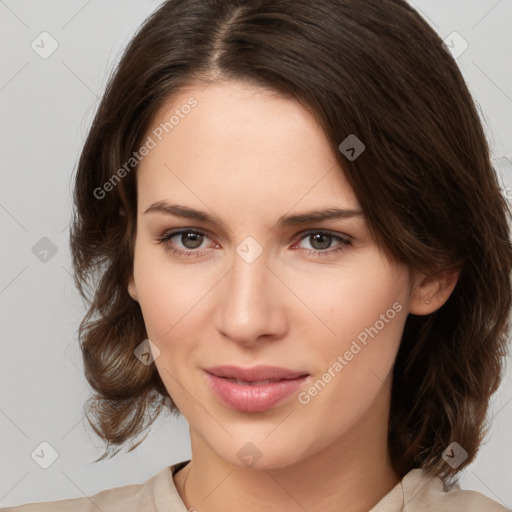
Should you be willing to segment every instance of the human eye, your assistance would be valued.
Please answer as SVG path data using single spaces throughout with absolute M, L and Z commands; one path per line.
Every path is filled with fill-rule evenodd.
M 338 253 L 346 249 L 347 246 L 351 245 L 351 241 L 348 236 L 344 237 L 329 231 L 308 231 L 307 233 L 303 234 L 300 240 L 301 242 L 307 240 L 314 249 L 303 248 L 307 253 L 309 255 L 317 257 L 328 257 Z M 326 250 L 332 247 L 332 242 L 336 240 L 340 242 L 332 248 L 334 249 Z
M 194 228 L 182 228 L 164 232 L 163 234 L 157 237 L 157 241 L 168 251 L 173 255 L 182 257 L 201 257 L 205 252 L 205 248 L 201 247 L 206 238 L 210 238 L 206 232 L 202 230 Z M 175 241 L 172 239 L 178 239 Z
M 164 246 L 165 250 L 175 256 L 184 257 L 201 257 L 211 249 L 204 245 L 205 240 L 211 239 L 206 231 L 196 228 L 181 228 L 166 231 L 161 235 L 157 237 L 157 242 Z M 298 247 L 306 251 L 307 255 L 318 257 L 327 257 L 335 255 L 345 249 L 351 242 L 348 236 L 346 237 L 335 234 L 329 231 L 318 231 L 310 231 L 302 234 L 299 242 L 308 241 L 313 248 L 311 249 L 299 246 Z M 334 241 L 338 241 L 338 244 L 331 248 Z

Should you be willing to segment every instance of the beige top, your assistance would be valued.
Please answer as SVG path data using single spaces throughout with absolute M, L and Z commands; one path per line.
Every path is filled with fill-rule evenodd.
M 102 491 L 90 497 L 86 497 L 41 503 L 36 503 L 0 509 L 5 512 L 96 512 L 100 511 L 105 512 L 188 512 L 176 489 L 172 476 L 190 461 L 184 461 L 165 468 L 144 483 L 124 486 Z M 462 490 L 457 486 L 447 492 L 443 490 L 442 480 L 437 477 L 432 478 L 425 475 L 421 469 L 415 469 L 407 473 L 400 482 L 368 512 L 506 512 L 507 509 L 480 493 L 474 491 Z

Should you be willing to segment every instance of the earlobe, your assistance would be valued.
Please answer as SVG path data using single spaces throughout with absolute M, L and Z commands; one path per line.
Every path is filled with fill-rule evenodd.
M 128 292 L 132 299 L 138 302 L 138 296 L 137 292 L 133 275 L 129 277 L 128 288 Z
M 412 292 L 409 312 L 416 315 L 427 315 L 439 309 L 448 299 L 452 293 L 457 283 L 460 273 L 461 272 L 452 270 L 450 271 L 442 271 L 431 275 L 425 276 Z

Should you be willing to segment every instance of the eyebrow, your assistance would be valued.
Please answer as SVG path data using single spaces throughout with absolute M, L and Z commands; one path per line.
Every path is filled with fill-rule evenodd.
M 280 227 L 286 227 L 335 219 L 346 219 L 354 217 L 359 217 L 364 218 L 365 216 L 362 210 L 336 208 L 334 207 L 321 210 L 312 210 L 297 214 L 284 215 L 279 218 L 276 224 Z M 213 225 L 219 225 L 224 224 L 217 216 L 185 206 L 177 204 L 170 204 L 164 201 L 159 201 L 150 205 L 144 212 L 144 214 L 153 212 L 166 214 L 175 216 L 199 221 Z

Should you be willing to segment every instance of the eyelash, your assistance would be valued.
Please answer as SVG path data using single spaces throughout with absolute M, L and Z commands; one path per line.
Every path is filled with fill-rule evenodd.
M 199 234 L 210 238 L 207 232 L 200 229 L 194 229 L 181 229 L 164 232 L 161 236 L 157 237 L 158 243 L 164 246 L 165 249 L 174 255 L 187 257 L 193 255 L 192 257 L 200 257 L 202 250 L 191 250 L 185 251 L 171 247 L 169 244 L 169 240 L 180 234 L 189 233 Z M 334 250 L 324 250 L 306 249 L 308 256 L 321 257 L 325 257 L 334 255 L 344 250 L 347 246 L 351 245 L 351 241 L 338 235 L 336 235 L 329 231 L 311 230 L 303 234 L 299 241 L 299 242 L 314 234 L 320 234 L 329 236 L 340 241 L 340 244 Z

